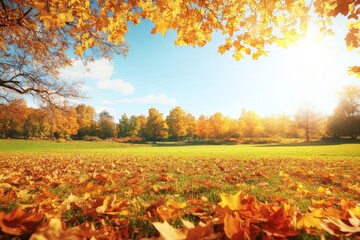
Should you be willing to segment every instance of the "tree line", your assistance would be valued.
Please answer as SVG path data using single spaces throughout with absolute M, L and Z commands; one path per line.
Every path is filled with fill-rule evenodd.
M 328 116 L 322 115 L 309 105 L 300 106 L 294 117 L 283 115 L 262 117 L 253 111 L 242 110 L 239 118 L 235 119 L 225 116 L 219 112 L 209 116 L 201 115 L 197 118 L 186 112 L 179 106 L 173 108 L 166 117 L 155 108 L 150 108 L 147 115 L 129 116 L 125 113 L 116 121 L 107 110 L 97 114 L 92 106 L 81 104 L 76 106 L 57 108 L 51 107 L 29 108 L 23 99 L 17 99 L 5 104 L 0 104 L 0 138 L 66 138 L 92 140 L 113 138 L 126 139 L 130 141 L 147 141 L 170 140 L 174 141 L 183 140 L 226 140 L 272 138 L 304 138 L 308 141 L 312 138 L 335 137 L 348 137 L 354 139 L 360 134 L 360 86 L 345 86 L 339 96 L 339 101 L 332 115 Z

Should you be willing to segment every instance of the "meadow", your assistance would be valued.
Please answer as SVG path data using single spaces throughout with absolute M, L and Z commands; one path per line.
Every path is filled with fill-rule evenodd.
M 278 238 L 319 238 L 360 236 L 360 184 L 360 145 L 355 143 L 325 142 L 286 144 L 238 145 L 189 145 L 176 143 L 144 144 L 122 144 L 114 142 L 85 142 L 79 141 L 67 142 L 12 140 L 0 140 L 0 236 L 40 239 L 55 231 L 59 236 L 72 236 L 80 239 L 94 236 L 98 239 L 140 238 L 195 239 L 236 239 L 261 237 Z

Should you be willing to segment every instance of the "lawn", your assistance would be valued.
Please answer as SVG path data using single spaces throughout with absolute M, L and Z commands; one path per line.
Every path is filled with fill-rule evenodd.
M 310 234 L 315 236 L 326 235 L 345 236 L 350 233 L 327 219 L 342 219 L 347 225 L 360 217 L 360 206 L 356 204 L 360 199 L 360 144 L 323 143 L 276 145 L 217 145 L 149 144 L 135 145 L 110 142 L 67 142 L 12 140 L 0 140 L 0 212 L 0 225 L 5 236 L 27 236 L 39 234 L 43 236 L 58 223 L 64 225 L 62 231 L 67 235 L 80 232 L 100 238 L 105 233 L 124 238 L 137 238 L 164 235 L 163 227 L 174 233 L 185 233 L 195 239 L 201 235 L 193 235 L 194 229 L 210 239 L 240 236 L 241 231 L 252 236 L 295 236 L 305 238 Z M 23 233 L 17 229 L 10 231 L 1 224 L 1 218 L 14 221 L 14 215 L 20 216 L 18 220 L 20 225 L 33 226 Z M 32 214 L 34 226 L 19 219 L 28 219 L 27 214 Z M 190 222 L 196 225 L 191 231 L 185 227 Z M 358 234 L 360 228 L 356 229 L 351 228 L 351 234 Z M 168 222 L 178 230 L 163 224 Z M 280 214 L 284 219 L 279 226 Z M 85 226 L 91 222 L 93 229 Z M 350 213 L 354 220 L 348 221 Z

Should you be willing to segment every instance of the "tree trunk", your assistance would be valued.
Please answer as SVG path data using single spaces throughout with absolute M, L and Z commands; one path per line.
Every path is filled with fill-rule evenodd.
M 309 142 L 310 140 L 310 136 L 308 128 L 306 131 L 306 141 Z

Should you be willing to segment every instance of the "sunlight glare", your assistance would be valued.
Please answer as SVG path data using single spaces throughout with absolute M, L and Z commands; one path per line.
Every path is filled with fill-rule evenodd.
M 309 31 L 307 35 L 298 42 L 295 46 L 289 47 L 289 56 L 286 71 L 288 71 L 289 77 L 292 84 L 296 85 L 293 96 L 299 98 L 300 103 L 307 103 L 315 107 L 319 111 L 325 113 L 331 113 L 337 102 L 337 89 L 339 88 L 338 83 L 329 73 L 335 57 L 335 51 L 329 47 L 324 39 L 319 37 L 314 31 Z

